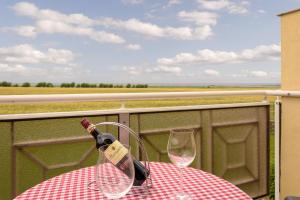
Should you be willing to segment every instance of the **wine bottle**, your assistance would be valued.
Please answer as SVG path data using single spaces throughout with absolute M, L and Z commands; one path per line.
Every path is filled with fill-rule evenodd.
M 81 122 L 82 126 L 91 134 L 96 141 L 96 148 L 99 149 L 105 153 L 109 153 L 112 157 L 110 159 L 113 164 L 126 174 L 130 172 L 123 171 L 123 165 L 125 165 L 128 159 L 126 155 L 128 151 L 127 150 L 113 135 L 109 133 L 103 133 L 99 131 L 96 127 L 96 126 L 91 123 L 90 123 L 88 119 L 85 118 L 81 120 Z M 133 162 L 135 171 L 135 179 L 133 184 L 134 186 L 138 186 L 142 185 L 149 175 L 149 170 L 139 161 L 133 158 Z M 112 149 L 119 153 L 115 154 L 111 153 Z

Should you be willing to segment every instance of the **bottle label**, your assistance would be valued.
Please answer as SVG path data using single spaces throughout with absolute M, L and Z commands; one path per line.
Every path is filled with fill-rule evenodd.
M 115 165 L 117 165 L 128 152 L 128 149 L 123 146 L 120 142 L 116 140 L 110 145 L 109 146 L 104 152 L 105 155 L 107 159 Z

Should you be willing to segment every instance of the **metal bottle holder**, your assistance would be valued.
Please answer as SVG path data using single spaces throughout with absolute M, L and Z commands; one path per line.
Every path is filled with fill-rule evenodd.
M 138 142 L 138 146 L 140 149 L 145 159 L 146 160 L 142 161 L 145 167 L 149 172 L 149 176 L 145 175 L 147 178 L 144 183 L 140 186 L 133 186 L 131 187 L 135 190 L 136 189 L 140 190 L 141 189 L 146 191 L 147 193 L 148 191 L 148 189 L 152 187 L 152 181 L 151 176 L 150 165 L 148 155 L 146 149 L 145 151 L 145 146 L 142 139 L 139 136 L 139 135 L 130 128 L 123 124 L 115 122 L 103 122 L 95 124 L 95 127 L 98 127 L 107 125 L 116 126 L 125 130 L 132 136 L 133 136 L 136 141 Z M 99 189 L 91 186 L 97 183 L 96 182 L 95 180 L 88 183 L 88 189 L 93 189 L 91 190 L 99 191 Z

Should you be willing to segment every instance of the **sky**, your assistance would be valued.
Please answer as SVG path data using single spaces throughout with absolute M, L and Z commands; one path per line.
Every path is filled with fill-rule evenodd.
M 60 0 L 26 1 L 0 0 L 0 81 L 9 81 L 19 83 L 27 81 L 32 82 L 46 81 L 55 83 L 68 82 L 113 83 L 181 84 L 280 84 L 280 19 L 277 14 L 300 7 L 300 0 L 286 0 L 282 1 L 272 0 L 144 0 L 92 0 L 88 1 L 80 0 Z

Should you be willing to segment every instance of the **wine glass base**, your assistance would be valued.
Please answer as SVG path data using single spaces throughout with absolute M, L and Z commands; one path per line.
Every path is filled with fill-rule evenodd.
M 193 200 L 193 198 L 191 194 L 183 193 L 177 193 L 173 195 L 171 199 L 172 200 Z

